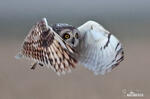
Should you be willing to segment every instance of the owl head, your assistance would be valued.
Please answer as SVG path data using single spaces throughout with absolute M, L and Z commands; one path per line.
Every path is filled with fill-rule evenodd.
M 73 47 L 76 47 L 79 43 L 79 30 L 74 27 L 71 25 L 63 23 L 59 23 L 55 24 L 51 25 L 51 26 L 56 33 L 65 41 Z

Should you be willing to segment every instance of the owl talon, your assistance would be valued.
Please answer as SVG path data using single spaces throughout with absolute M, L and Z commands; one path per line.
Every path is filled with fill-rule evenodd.
M 36 68 L 37 64 L 37 62 L 35 62 L 30 65 L 32 66 L 31 69 L 34 70 Z

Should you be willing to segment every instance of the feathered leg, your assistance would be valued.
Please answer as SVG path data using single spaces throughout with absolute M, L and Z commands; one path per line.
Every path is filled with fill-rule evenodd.
M 31 68 L 33 71 L 36 67 L 38 63 L 37 62 L 33 62 L 32 64 L 31 62 Z

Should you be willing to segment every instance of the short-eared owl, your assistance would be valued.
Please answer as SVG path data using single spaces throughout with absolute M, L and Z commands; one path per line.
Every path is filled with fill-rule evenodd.
M 109 71 L 110 71 L 120 63 L 124 58 L 124 54 L 121 43 L 119 41 L 115 36 L 105 29 L 99 24 L 98 23 L 93 21 L 89 21 L 77 28 L 71 25 L 65 24 L 59 23 L 61 24 L 54 24 L 50 26 L 49 26 L 45 17 L 41 21 L 37 22 L 37 24 L 33 26 L 29 33 L 26 37 L 23 43 L 20 51 L 17 55 L 16 57 L 19 58 L 23 57 L 32 60 L 34 63 L 31 68 L 34 69 L 36 65 L 46 66 L 52 68 L 58 74 L 65 74 L 63 73 L 68 72 L 72 69 L 70 68 L 75 68 L 78 64 L 82 65 L 90 70 L 91 70 L 96 74 L 103 74 Z

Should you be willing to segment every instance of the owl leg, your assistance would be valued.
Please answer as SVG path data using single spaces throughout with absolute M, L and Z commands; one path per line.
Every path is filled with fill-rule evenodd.
M 43 64 L 42 63 L 34 62 L 31 64 L 31 69 L 34 70 L 38 64 L 39 65 L 42 67 L 43 67 Z
M 31 69 L 34 70 L 36 68 L 37 64 L 37 62 L 33 62 L 32 64 L 31 62 Z

